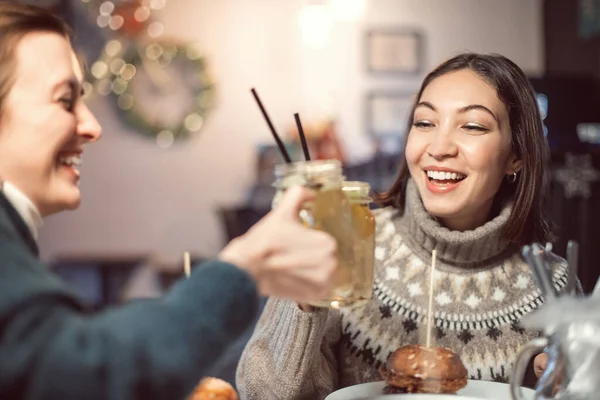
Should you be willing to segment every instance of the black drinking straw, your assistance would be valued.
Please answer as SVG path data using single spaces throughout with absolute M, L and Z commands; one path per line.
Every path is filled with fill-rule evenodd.
M 255 89 L 252 87 L 251 91 L 265 119 L 275 140 L 286 163 L 291 163 L 291 159 L 284 145 L 276 131 Z
M 306 161 L 310 161 L 310 156 L 308 147 L 302 125 L 300 119 L 299 115 L 300 114 L 296 113 L 294 115 L 298 132 L 300 137 L 301 143 L 305 158 Z

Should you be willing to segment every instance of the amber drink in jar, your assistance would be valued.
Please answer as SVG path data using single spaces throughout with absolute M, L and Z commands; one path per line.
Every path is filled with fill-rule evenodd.
M 374 245 L 367 244 L 374 237 L 374 223 L 372 219 L 368 221 L 368 215 L 372 215 L 368 209 L 368 184 L 366 197 L 364 184 L 357 192 L 356 182 L 347 188 L 344 185 L 344 179 L 341 164 L 338 160 L 318 160 L 277 165 L 275 169 L 275 186 L 277 190 L 272 204 L 275 208 L 283 192 L 289 187 L 299 184 L 312 188 L 317 192 L 316 199 L 305 206 L 300 216 L 309 227 L 327 232 L 336 240 L 338 247 L 339 267 L 334 276 L 335 284 L 330 296 L 309 302 L 310 305 L 318 307 L 351 307 L 364 304 L 371 296 L 373 277 L 373 254 L 367 257 L 368 251 L 374 253 Z
M 355 181 L 347 181 L 343 183 L 343 191 L 349 199 L 351 203 L 352 221 L 353 227 L 352 231 L 354 235 L 354 259 L 355 265 L 353 269 L 353 291 L 351 305 L 356 306 L 364 305 L 371 299 L 373 290 L 374 272 L 375 230 L 375 218 L 370 208 L 372 200 L 370 196 L 370 186 L 367 182 Z

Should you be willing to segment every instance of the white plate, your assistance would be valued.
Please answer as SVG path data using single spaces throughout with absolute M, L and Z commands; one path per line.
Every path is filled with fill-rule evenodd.
M 393 394 L 391 395 L 384 395 L 372 397 L 362 398 L 359 400 L 483 400 L 479 397 L 466 397 L 462 395 L 446 394 Z
M 457 400 L 461 399 L 482 400 L 511 400 L 510 387 L 508 384 L 484 381 L 469 380 L 466 387 L 458 391 L 456 395 L 445 396 L 443 395 L 404 395 L 400 394 L 396 395 L 382 395 L 382 391 L 386 384 L 384 381 L 361 384 L 344 388 L 334 392 L 325 398 L 325 400 L 351 400 L 376 399 L 380 400 L 407 399 L 412 398 L 422 400 Z M 527 388 L 523 388 L 523 394 L 525 399 L 534 400 L 534 391 Z

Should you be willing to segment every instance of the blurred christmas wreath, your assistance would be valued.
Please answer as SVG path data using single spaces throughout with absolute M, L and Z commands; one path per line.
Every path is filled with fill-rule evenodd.
M 151 0 L 107 1 L 81 0 L 97 13 L 96 23 L 99 27 L 114 31 L 116 35 L 107 42 L 101 55 L 90 67 L 90 80 L 95 92 L 113 98 L 123 119 L 143 133 L 156 139 L 160 146 L 168 147 L 176 140 L 188 138 L 201 129 L 208 114 L 214 103 L 215 91 L 213 81 L 209 74 L 206 60 L 197 44 L 166 40 L 162 36 L 163 28 L 161 23 L 151 20 L 151 12 L 164 6 L 165 0 Z

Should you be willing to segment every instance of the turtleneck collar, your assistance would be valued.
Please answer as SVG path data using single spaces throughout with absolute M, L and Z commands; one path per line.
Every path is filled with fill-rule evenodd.
M 483 225 L 473 230 L 465 231 L 453 231 L 443 226 L 432 216 L 428 213 L 424 206 L 415 183 L 410 178 L 407 183 L 404 215 L 396 220 L 397 228 L 405 233 L 404 237 L 411 248 L 426 259 L 430 259 L 433 248 L 437 250 L 437 260 L 449 266 L 464 267 L 475 267 L 487 264 L 492 260 L 504 256 L 509 249 L 510 243 L 500 237 L 500 230 L 507 222 L 512 210 L 512 203 L 505 204 L 498 215 Z
M 7 199 L 16 210 L 27 226 L 33 238 L 37 240 L 39 227 L 40 228 L 43 224 L 42 218 L 38 210 L 31 200 L 21 191 L 14 185 L 7 181 L 0 181 L 0 188 Z

